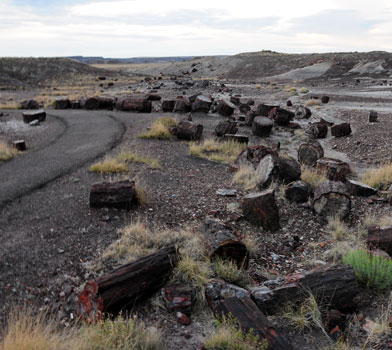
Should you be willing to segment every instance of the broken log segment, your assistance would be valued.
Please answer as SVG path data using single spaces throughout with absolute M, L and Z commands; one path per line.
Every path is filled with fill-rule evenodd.
M 316 122 L 311 124 L 307 127 L 306 131 L 311 137 L 315 139 L 324 138 L 327 136 L 328 132 L 328 126 L 324 123 L 320 122 Z
M 290 343 L 279 334 L 269 320 L 253 301 L 245 290 L 240 290 L 241 288 L 227 284 L 223 281 L 217 280 L 211 280 L 206 289 L 206 295 L 208 303 L 215 314 L 220 318 L 224 317 L 233 319 L 245 333 L 252 332 L 254 336 L 258 336 L 259 340 L 266 339 L 268 343 L 268 350 L 294 350 Z
M 303 181 L 296 181 L 287 185 L 287 186 L 285 190 L 285 197 L 292 202 L 301 203 L 307 202 L 309 198 L 312 194 L 312 190 L 311 186 L 307 183 Z
M 151 113 L 152 109 L 152 105 L 151 101 L 150 101 L 144 97 L 145 98 L 139 98 L 133 97 L 131 98 L 125 98 L 118 101 L 117 101 L 116 105 L 116 109 L 122 111 L 134 111 L 144 113 Z
M 370 247 L 374 248 L 378 248 L 383 250 L 387 253 L 392 257 L 392 226 L 382 227 L 377 226 L 373 226 L 368 228 L 368 234 L 367 243 Z
M 287 126 L 289 125 L 291 120 L 293 120 L 295 115 L 293 112 L 277 107 L 276 107 L 269 111 L 268 116 L 271 119 L 278 125 L 283 126 Z
M 237 130 L 238 132 L 237 122 L 229 120 L 225 120 L 227 121 L 220 121 L 215 128 L 215 132 L 216 136 L 221 137 L 222 137 L 227 134 L 236 134 Z
M 91 110 L 98 110 L 99 108 L 99 102 L 97 97 L 92 97 L 88 98 L 85 98 L 81 99 L 80 103 L 82 109 Z
M 186 113 L 191 111 L 191 104 L 187 101 L 183 99 L 178 98 L 175 103 L 173 110 L 173 112 L 178 113 Z
M 251 295 L 253 299 L 261 310 L 266 313 L 271 315 L 277 313 L 288 303 L 299 305 L 312 294 L 324 311 L 331 309 L 336 309 L 342 312 L 352 312 L 358 309 L 359 296 L 360 290 L 353 268 L 347 265 L 337 265 L 316 270 L 304 275 L 298 275 L 293 278 L 287 278 L 281 282 L 272 284 L 271 281 L 264 282 L 262 286 L 252 288 Z M 269 285 L 275 285 L 274 289 L 270 288 Z
M 216 111 L 221 115 L 226 117 L 230 117 L 234 112 L 235 108 L 235 105 L 229 101 L 225 100 L 221 100 L 218 104 L 216 108 Z
M 300 105 L 301 106 L 297 106 L 295 110 L 295 118 L 298 119 L 309 119 L 311 116 L 312 115 L 311 110 L 307 107 Z
M 320 184 L 316 189 L 314 193 L 313 206 L 314 211 L 319 215 L 327 219 L 329 217 L 339 217 L 341 220 L 348 216 L 351 210 L 351 200 L 346 187 L 342 182 L 327 181 Z
M 272 132 L 273 122 L 269 118 L 265 117 L 256 117 L 253 119 L 252 128 L 252 132 L 254 136 L 265 137 L 266 137 L 270 136 L 271 130 Z
M 351 170 L 349 164 L 343 161 L 336 159 L 324 157 L 319 159 L 318 159 L 316 163 L 317 167 L 321 172 L 325 172 L 328 179 L 334 181 L 346 182 L 347 178 L 351 173 Z
M 359 182 L 354 180 L 348 180 L 346 183 L 347 188 L 350 194 L 354 195 L 355 196 L 359 196 L 368 197 L 377 194 L 378 190 L 365 184 Z
M 176 128 L 176 135 L 178 139 L 187 140 L 200 140 L 201 137 L 203 132 L 203 125 L 193 122 L 185 120 L 181 120 L 178 124 Z
M 24 151 L 28 148 L 26 148 L 26 144 L 24 140 L 17 140 L 13 142 L 13 148 L 19 151 Z
M 24 112 L 23 113 L 23 119 L 24 123 L 28 124 L 33 121 L 36 120 L 37 120 L 40 122 L 44 121 L 46 118 L 46 112 L 43 110 L 36 110 L 38 111 Z
M 172 112 L 174 108 L 176 100 L 165 100 L 163 101 L 162 102 L 162 111 L 165 112 Z
M 133 181 L 126 180 L 118 182 L 111 183 L 107 182 L 99 183 L 92 185 L 90 192 L 89 201 L 91 207 L 113 207 L 127 209 L 131 208 L 136 201 L 136 195 L 135 182 Z
M 101 312 L 116 314 L 122 310 L 132 308 L 136 302 L 151 295 L 162 287 L 167 278 L 168 273 L 170 273 L 178 261 L 179 255 L 174 245 L 161 249 L 154 253 L 141 258 L 134 262 L 129 263 L 118 268 L 106 275 L 98 278 L 93 281 L 88 282 L 84 290 L 80 295 L 77 305 L 78 313 L 83 319 L 91 321 L 99 319 Z
M 350 123 L 343 123 L 339 124 L 334 124 L 331 128 L 331 135 L 335 137 L 342 137 L 347 136 L 351 134 L 351 130 Z
M 316 165 L 317 160 L 323 157 L 324 155 L 324 151 L 320 143 L 316 141 L 311 141 L 309 142 L 305 142 L 301 144 L 300 145 L 297 151 L 298 156 L 298 161 L 302 164 L 304 164 L 312 167 Z
M 211 260 L 217 259 L 218 258 L 224 260 L 230 260 L 237 264 L 237 266 L 247 268 L 249 260 L 249 253 L 244 243 L 240 239 L 232 230 L 232 229 L 221 222 L 210 218 L 206 218 L 199 228 L 205 239 L 205 245 L 207 253 Z

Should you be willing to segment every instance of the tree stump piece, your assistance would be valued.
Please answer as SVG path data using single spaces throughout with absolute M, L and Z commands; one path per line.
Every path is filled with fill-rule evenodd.
M 392 257 L 392 226 L 384 227 L 377 226 L 373 226 L 368 228 L 368 234 L 367 243 L 370 247 L 374 248 L 378 248 L 383 250 L 387 253 Z
M 236 134 L 237 130 L 238 132 L 237 122 L 228 120 L 227 121 L 223 121 L 219 122 L 217 126 L 215 128 L 215 132 L 216 136 L 221 137 L 222 137 L 227 134 Z
M 225 100 L 221 100 L 218 104 L 216 109 L 219 114 L 226 117 L 230 117 L 234 112 L 235 108 L 235 105 L 234 104 L 230 102 Z
M 271 131 L 273 126 L 273 123 L 269 118 L 265 117 L 255 117 L 253 121 L 252 128 L 252 132 L 254 136 L 266 137 L 270 136 Z
M 176 135 L 178 139 L 187 140 L 200 140 L 201 137 L 203 132 L 203 125 L 193 122 L 185 120 L 183 120 L 178 123 L 176 130 Z
M 298 156 L 298 161 L 302 164 L 304 164 L 312 167 L 316 165 L 318 159 L 322 158 L 324 155 L 324 151 L 320 143 L 316 141 L 310 141 L 312 142 L 307 142 L 300 144 L 300 145 L 297 152 Z
M 145 113 L 151 113 L 152 109 L 152 103 L 144 97 L 144 98 L 137 97 L 133 97 L 131 98 L 125 98 L 118 101 L 117 101 L 116 105 L 116 109 L 122 111 L 138 112 Z
M 343 137 L 347 136 L 351 134 L 351 130 L 350 123 L 342 123 L 340 124 L 334 124 L 331 128 L 331 132 L 332 136 L 337 137 Z
M 24 151 L 28 148 L 26 148 L 26 144 L 24 140 L 17 140 L 13 142 L 13 148 L 19 151 Z
M 310 118 L 312 114 L 310 109 L 304 106 L 300 105 L 301 106 L 297 106 L 295 112 L 295 118 L 298 119 L 308 119 Z
M 312 191 L 311 187 L 308 183 L 301 181 L 296 181 L 287 185 L 287 187 L 285 191 L 285 197 L 292 202 L 301 203 L 307 202 L 312 193 Z
M 162 111 L 165 112 L 173 112 L 173 110 L 175 105 L 175 101 L 173 100 L 165 100 L 163 101 L 162 102 Z
M 331 158 L 324 157 L 319 159 L 318 159 L 316 163 L 317 169 L 321 171 L 326 173 L 328 180 L 335 181 L 346 182 L 347 178 L 351 173 L 350 167 L 347 163 L 340 160 Z
M 38 122 L 43 122 L 46 118 L 46 112 L 43 110 L 37 110 L 39 111 L 23 112 L 23 119 L 24 123 L 28 124 L 35 120 L 38 120 Z
M 92 185 L 90 192 L 89 202 L 91 207 L 112 207 L 128 209 L 134 204 L 136 200 L 136 196 L 135 183 L 134 181 L 125 180 L 125 181 L 116 182 L 112 183 L 105 182 Z
M 368 118 L 368 122 L 371 123 L 377 122 L 378 116 L 378 115 L 377 111 L 373 111 L 373 110 L 369 112 Z

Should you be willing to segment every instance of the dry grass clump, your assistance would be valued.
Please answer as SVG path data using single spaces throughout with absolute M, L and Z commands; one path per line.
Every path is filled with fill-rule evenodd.
M 141 163 L 149 165 L 151 168 L 158 169 L 162 169 L 162 167 L 158 159 L 151 157 L 138 155 L 137 153 L 130 151 L 123 151 L 115 158 L 118 160 L 122 162 L 133 163 Z
M 21 310 L 10 315 L 7 326 L 3 331 L 3 337 L 0 341 L 0 350 L 122 350 L 126 349 L 141 350 L 162 350 L 166 348 L 161 335 L 160 331 L 154 328 L 148 328 L 141 322 L 136 320 L 135 318 L 125 319 L 121 317 L 113 320 L 109 319 L 90 326 L 84 326 L 79 329 L 76 326 L 60 331 L 57 322 L 43 314 L 34 317 L 30 310 Z
M 384 165 L 377 169 L 373 169 L 368 171 L 362 176 L 361 181 L 366 184 L 379 190 L 388 190 L 392 182 L 392 162 Z
M 20 104 L 13 102 L 7 102 L 3 104 L 0 104 L 0 109 L 20 109 Z
M 285 91 L 290 93 L 297 92 L 297 88 L 293 86 L 289 85 L 286 85 L 285 87 Z
M 226 281 L 226 282 L 238 285 L 242 287 L 246 287 L 249 284 L 250 280 L 249 276 L 243 268 L 239 268 L 236 263 L 230 260 L 215 259 L 213 266 L 214 273 L 217 277 Z
M 13 159 L 18 153 L 19 152 L 15 149 L 7 145 L 5 142 L 1 141 L 0 142 L 0 162 L 5 161 L 7 161 Z
M 260 89 L 261 88 L 261 84 L 255 84 L 255 86 L 253 86 L 257 89 Z
M 318 99 L 309 99 L 305 104 L 306 107 L 321 105 L 321 101 Z
M 304 87 L 300 89 L 300 92 L 304 94 L 308 93 L 309 91 L 310 90 Z
M 342 240 L 347 237 L 347 235 L 350 231 L 346 224 L 338 217 L 329 217 L 328 220 L 327 229 L 334 239 L 339 241 Z
M 315 188 L 321 183 L 326 181 L 327 179 L 326 173 L 316 169 L 305 166 L 301 166 L 301 180 L 306 182 L 310 184 L 313 188 Z
M 252 190 L 258 187 L 258 183 L 254 167 L 251 165 L 247 165 L 243 164 L 245 165 L 240 165 L 240 167 L 236 173 L 234 174 L 233 181 L 234 183 L 244 185 L 245 190 Z
M 150 130 L 146 133 L 140 134 L 139 137 L 142 138 L 154 139 L 163 140 L 170 140 L 171 138 L 171 134 L 169 130 L 170 127 L 174 127 L 177 125 L 177 121 L 175 119 L 168 117 L 161 117 L 156 120 L 152 125 Z
M 194 142 L 190 143 L 190 154 L 198 157 L 214 161 L 228 163 L 232 163 L 236 160 L 238 156 L 246 146 L 243 144 L 236 141 L 231 140 L 219 142 L 213 139 L 207 139 L 200 143 Z
M 123 173 L 128 171 L 128 169 L 126 165 L 118 160 L 114 158 L 106 158 L 106 159 L 91 166 L 90 169 L 91 172 L 108 173 Z

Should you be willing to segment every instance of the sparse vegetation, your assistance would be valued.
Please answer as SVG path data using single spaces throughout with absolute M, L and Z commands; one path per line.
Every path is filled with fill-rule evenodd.
M 321 105 L 321 101 L 318 99 L 309 99 L 305 104 L 306 107 L 316 106 Z
M 300 89 L 300 92 L 304 94 L 308 93 L 309 91 L 310 90 L 304 87 Z
M 234 174 L 233 181 L 235 183 L 244 185 L 245 190 L 250 190 L 255 189 L 258 185 L 257 176 L 256 178 L 254 166 L 250 165 L 241 165 L 237 172 Z
M 215 259 L 213 266 L 213 269 L 217 277 L 226 281 L 226 282 L 238 285 L 244 287 L 248 284 L 250 280 L 248 275 L 244 269 L 238 267 L 237 264 L 230 260 Z
M 150 130 L 146 133 L 139 135 L 140 138 L 156 139 L 161 140 L 170 140 L 171 138 L 171 134 L 169 130 L 170 127 L 175 127 L 177 124 L 176 120 L 172 118 L 168 117 L 161 117 L 156 120 L 152 125 Z
M 11 160 L 12 159 L 16 156 L 18 152 L 13 148 L 12 148 L 2 141 L 0 141 L 0 162 L 5 161 Z
M 204 345 L 207 350 L 265 350 L 268 348 L 268 344 L 265 339 L 261 340 L 250 331 L 245 334 L 240 330 L 233 320 L 225 320 L 221 321 L 216 321 L 216 326 L 217 328 L 216 333 L 206 339 Z
M 381 290 L 392 289 L 392 260 L 378 256 L 372 256 L 369 252 L 361 250 L 355 250 L 350 252 L 343 258 L 343 262 L 353 267 L 358 280 L 369 288 Z
M 345 223 L 338 217 L 332 217 L 328 218 L 327 230 L 331 233 L 333 239 L 337 240 L 339 241 L 344 239 L 349 232 L 349 229 Z
M 362 176 L 361 181 L 366 184 L 379 190 L 388 190 L 388 189 L 392 183 L 392 163 L 389 163 L 377 169 L 373 169 L 368 171 Z
M 301 173 L 301 180 L 306 182 L 310 184 L 313 188 L 315 188 L 321 183 L 327 180 L 327 178 L 326 173 L 316 169 L 305 166 L 302 166 Z
M 236 160 L 238 156 L 245 147 L 244 144 L 232 140 L 219 142 L 213 139 L 207 139 L 200 143 L 194 142 L 190 143 L 190 151 L 191 155 L 210 160 L 219 162 L 232 163 Z
M 285 87 L 285 91 L 290 93 L 294 93 L 297 92 L 297 88 L 293 86 L 289 85 L 286 85 Z
M 0 109 L 20 109 L 20 104 L 13 102 L 7 102 L 3 104 L 0 104 Z
M 106 158 L 106 159 L 91 166 L 90 169 L 91 172 L 108 173 L 123 173 L 128 171 L 128 169 L 126 165 L 118 160 L 114 158 Z
M 137 154 L 137 153 L 130 151 L 123 151 L 115 158 L 118 160 L 122 162 L 133 163 L 141 163 L 149 165 L 152 168 L 157 169 L 161 169 L 162 167 L 158 160 L 155 158 L 147 156 L 142 156 Z

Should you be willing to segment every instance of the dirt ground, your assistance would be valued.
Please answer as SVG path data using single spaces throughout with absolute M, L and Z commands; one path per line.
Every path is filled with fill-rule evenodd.
M 0 209 L 0 321 L 4 321 L 11 308 L 27 303 L 39 308 L 47 307 L 58 316 L 63 324 L 71 323 L 75 318 L 75 299 L 85 282 L 104 272 L 109 272 L 114 266 L 102 266 L 100 270 L 91 270 L 88 263 L 96 261 L 108 245 L 119 237 L 118 229 L 142 219 L 149 227 L 174 229 L 189 227 L 197 232 L 199 226 L 206 216 L 213 216 L 232 226 L 237 233 L 254 238 L 257 242 L 257 251 L 250 264 L 250 273 L 254 285 L 271 278 L 305 271 L 331 262 L 330 252 L 335 242 L 325 228 L 326 223 L 314 214 L 310 206 L 290 203 L 278 192 L 277 199 L 281 220 L 281 230 L 272 234 L 241 219 L 237 209 L 239 201 L 247 192 L 239 185 L 235 185 L 228 165 L 190 156 L 188 143 L 176 140 L 164 141 L 137 138 L 163 113 L 139 114 L 111 111 L 89 112 L 84 113 L 107 113 L 124 125 L 125 131 L 121 142 L 106 155 L 115 156 L 122 150 L 136 150 L 142 154 L 159 159 L 163 169 L 152 169 L 145 165 L 131 164 L 129 174 L 118 176 L 104 176 L 88 171 L 96 159 Z M 322 142 L 328 156 L 333 156 L 349 162 L 353 171 L 359 174 L 372 167 L 391 160 L 392 133 L 392 89 L 369 84 L 336 87 L 322 82 L 298 83 L 296 95 L 285 91 L 285 84 L 271 85 L 238 84 L 226 82 L 226 91 L 217 80 L 204 89 L 196 82 L 195 86 L 186 89 L 169 80 L 162 80 L 158 93 L 164 98 L 173 98 L 183 94 L 190 96 L 201 91 L 218 99 L 238 94 L 244 102 L 253 97 L 256 103 L 280 104 L 283 108 L 289 98 L 294 105 L 303 104 L 312 96 L 331 95 L 330 103 L 310 107 L 313 114 L 311 122 L 321 117 L 337 121 L 350 121 L 353 131 L 351 136 L 339 139 L 329 136 Z M 213 316 L 209 310 L 192 316 L 192 323 L 188 327 L 177 324 L 174 316 L 161 308 L 158 295 L 134 310 L 149 324 L 162 327 L 170 349 L 198 349 L 203 342 L 204 337 L 212 332 Z M 126 177 L 136 179 L 147 192 L 147 204 L 131 211 L 111 209 L 90 209 L 88 201 L 91 184 L 104 180 L 113 180 Z M 47 121 L 30 132 L 20 123 L 22 111 L 1 110 L 6 115 L 0 118 L 0 138 L 10 141 L 16 138 L 25 138 L 32 152 L 48 145 L 46 135 L 57 135 L 62 132 L 54 117 L 58 112 L 50 111 Z M 299 336 L 294 329 L 285 326 L 278 318 L 275 323 L 296 349 L 328 349 L 334 343 L 316 328 Z M 352 213 L 346 223 L 351 227 L 359 227 L 366 216 L 391 216 L 391 208 L 387 202 L 352 197 Z M 281 141 L 281 151 L 293 155 L 302 138 L 291 130 L 276 127 L 269 142 Z M 361 310 L 367 317 L 374 317 L 386 297 L 363 291 Z M 216 114 L 191 116 L 204 126 L 204 138 L 212 137 L 215 125 L 224 118 Z M 250 145 L 259 145 L 262 139 L 252 136 L 250 128 L 240 123 L 239 132 L 250 137 Z M 359 326 L 353 339 L 354 345 L 363 344 L 368 334 Z M 131 86 L 143 93 L 150 91 L 155 83 L 142 82 Z M 216 192 L 220 188 L 237 189 L 236 197 L 221 197 Z M 379 111 L 379 122 L 368 125 L 367 116 L 370 109 Z M 382 339 L 373 349 L 385 349 L 388 340 Z M 15 99 L 20 98 L 23 92 L 14 92 Z M 298 92 L 303 86 L 310 90 L 305 93 Z M 181 120 L 181 115 L 164 114 Z M 116 88 L 106 94 L 116 96 Z M 159 102 L 154 102 L 155 111 L 159 108 Z M 124 90 L 127 86 L 119 86 L 117 91 Z

